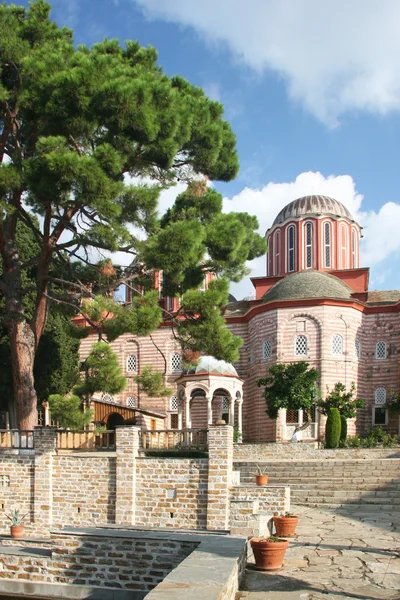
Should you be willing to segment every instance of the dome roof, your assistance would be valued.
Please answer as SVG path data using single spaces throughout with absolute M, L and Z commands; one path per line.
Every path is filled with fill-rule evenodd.
M 238 377 L 236 370 L 231 364 L 227 362 L 222 360 L 218 360 L 212 356 L 201 356 L 197 364 L 185 371 L 185 374 L 210 374 L 230 376 L 234 376 Z
M 346 299 L 351 299 L 351 295 L 353 291 L 349 286 L 336 277 L 324 272 L 312 270 L 305 270 L 289 275 L 280 280 L 269 290 L 263 295 L 262 301 L 267 302 L 294 299 L 321 298 Z
M 330 197 L 321 195 L 309 195 L 297 199 L 286 205 L 279 213 L 273 222 L 273 226 L 281 223 L 291 218 L 299 218 L 308 215 L 327 215 L 347 218 L 353 221 L 354 220 L 351 214 L 343 204 L 336 200 Z

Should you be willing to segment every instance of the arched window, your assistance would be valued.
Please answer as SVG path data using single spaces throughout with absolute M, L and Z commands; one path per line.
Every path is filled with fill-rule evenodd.
M 357 358 L 360 358 L 361 356 L 361 347 L 360 340 L 361 339 L 357 338 L 355 340 L 355 354 Z
M 170 411 L 178 411 L 178 398 L 176 395 L 172 395 L 170 399 Z
M 131 396 L 130 395 L 127 399 L 127 406 L 131 408 L 136 408 L 137 406 L 137 399 L 135 397 Z
M 126 365 L 126 371 L 129 372 L 136 372 L 137 368 L 137 359 L 136 355 L 129 355 L 127 356 Z
M 182 367 L 181 366 L 181 357 L 179 353 L 173 353 L 171 356 L 170 363 L 172 372 L 173 371 L 180 371 Z
M 268 245 L 267 249 L 268 253 L 268 259 L 267 263 L 268 275 L 271 276 L 273 275 L 273 252 L 274 248 L 273 241 L 273 237 L 271 234 L 268 239 Z
M 270 339 L 266 339 L 268 340 L 264 340 L 263 345 L 263 359 L 266 359 L 271 357 L 272 351 L 272 340 Z
M 351 239 L 352 247 L 352 267 L 353 269 L 357 268 L 357 243 L 356 232 L 354 228 L 352 230 L 352 241 Z
M 307 336 L 303 335 L 297 335 L 295 341 L 295 355 L 298 356 L 306 356 L 308 351 L 308 343 Z
M 386 389 L 382 387 L 375 389 L 375 404 L 378 405 L 382 405 L 386 403 Z
M 331 265 L 331 226 L 329 222 L 325 222 L 324 225 L 324 237 L 325 259 L 325 267 L 330 269 Z
M 305 263 L 306 269 L 312 268 L 313 264 L 312 263 L 312 257 L 313 247 L 312 249 L 313 241 L 313 226 L 311 222 L 307 222 L 305 226 Z
M 103 394 L 101 399 L 102 399 L 103 402 L 116 402 L 116 401 L 113 395 L 108 393 L 104 393 L 106 394 Z
M 341 248 L 340 250 L 341 254 L 341 268 L 343 269 L 347 268 L 347 229 L 345 225 L 341 224 L 340 228 Z
M 339 334 L 335 334 L 332 338 L 332 354 L 335 355 L 339 355 L 343 354 L 343 339 L 341 335 Z
M 288 243 L 287 242 L 288 254 L 288 271 L 290 272 L 294 271 L 295 267 L 295 227 L 292 225 L 288 227 L 287 233 L 287 237 Z
M 274 260 L 274 275 L 279 275 L 280 273 L 280 232 L 279 230 L 275 232 L 274 237 L 274 253 L 275 251 Z
M 386 359 L 387 355 L 387 353 L 386 342 L 380 341 L 379 340 L 376 344 L 376 358 L 379 359 Z

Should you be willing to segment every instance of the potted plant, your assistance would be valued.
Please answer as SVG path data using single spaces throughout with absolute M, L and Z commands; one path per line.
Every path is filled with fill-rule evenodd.
M 273 517 L 273 521 L 275 526 L 277 536 L 285 538 L 294 536 L 296 528 L 299 518 L 298 516 L 288 512 L 287 512 L 280 515 L 276 513 Z
M 10 533 L 12 538 L 19 539 L 23 537 L 24 529 L 23 522 L 28 513 L 22 515 L 18 509 L 14 509 L 9 516 L 6 512 L 6 517 L 11 521 Z
M 254 473 L 256 481 L 256 485 L 261 486 L 267 485 L 268 481 L 268 476 L 266 473 L 267 467 L 263 467 L 259 465 L 256 466 L 257 471 Z
M 278 570 L 282 567 L 285 554 L 288 547 L 289 541 L 275 536 L 271 536 L 267 538 L 251 538 L 250 543 L 254 556 L 257 570 L 272 571 Z

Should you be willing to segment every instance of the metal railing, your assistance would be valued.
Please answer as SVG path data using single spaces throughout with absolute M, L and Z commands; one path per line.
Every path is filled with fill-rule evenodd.
M 34 448 L 33 431 L 29 430 L 0 430 L 0 448 L 9 448 L 26 449 L 30 449 Z
M 142 430 L 139 432 L 140 444 L 141 449 L 160 449 L 164 448 L 201 449 L 207 448 L 208 444 L 208 431 L 201 429 L 186 429 L 182 430 Z
M 110 430 L 104 431 L 100 433 L 96 433 L 95 431 L 86 431 L 74 432 L 63 430 L 59 430 L 57 433 L 57 445 L 58 449 L 90 450 L 90 451 L 115 449 L 115 432 Z

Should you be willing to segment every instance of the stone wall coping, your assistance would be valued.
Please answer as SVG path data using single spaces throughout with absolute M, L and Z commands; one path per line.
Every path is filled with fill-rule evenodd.
M 188 542 L 200 544 L 206 540 L 216 539 L 216 543 L 219 543 L 226 539 L 234 538 L 224 531 L 200 532 L 164 528 L 162 531 L 160 528 L 145 528 L 126 527 L 122 528 L 117 526 L 113 527 L 112 526 L 105 528 L 81 528 L 67 527 L 60 529 L 51 529 L 51 535 L 66 535 L 87 537 L 97 537 L 139 539 L 155 539 L 182 542 Z
M 10 598 L 15 595 L 25 596 L 28 598 L 32 596 L 46 599 L 53 598 L 56 600 L 82 600 L 95 598 L 97 600 L 127 600 L 141 600 L 145 597 L 145 592 L 138 592 L 131 590 L 124 590 L 109 587 L 105 588 L 78 585 L 55 584 L 51 583 L 9 580 L 1 579 L 1 590 L 2 594 L 10 594 Z
M 22 556 L 43 557 L 47 557 L 51 558 L 52 554 L 52 549 L 34 548 L 24 547 L 18 546 L 4 545 L 0 545 L 0 555 L 13 555 Z
M 374 464 L 381 462 L 381 464 L 386 464 L 391 461 L 398 463 L 400 460 L 400 453 L 398 457 L 384 457 L 374 458 L 373 456 L 369 457 L 339 458 L 332 458 L 328 456 L 319 458 L 312 458 L 312 459 L 300 457 L 286 458 L 268 457 L 264 457 L 252 459 L 247 458 L 245 459 L 234 458 L 233 465 L 246 464 L 250 465 L 261 464 L 275 463 L 279 464 L 284 462 L 291 463 L 320 463 L 325 460 L 330 463 L 355 463 L 359 462 L 363 463 L 374 462 Z M 271 487 L 268 482 L 268 487 Z

